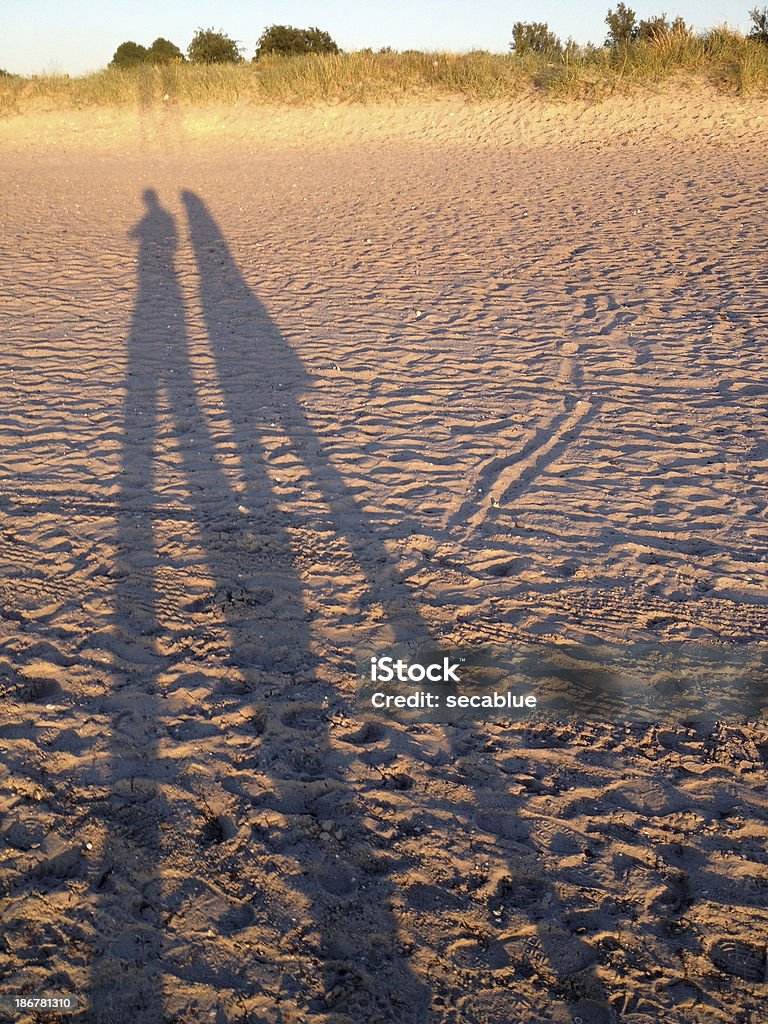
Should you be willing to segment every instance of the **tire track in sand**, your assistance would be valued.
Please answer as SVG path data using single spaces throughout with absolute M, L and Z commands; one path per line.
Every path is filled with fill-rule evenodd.
M 470 495 L 449 510 L 445 522 L 447 528 L 453 530 L 463 529 L 465 538 L 476 532 L 487 518 L 490 509 L 504 505 L 515 495 L 532 484 L 548 467 L 557 462 L 588 421 L 596 414 L 598 403 L 594 396 L 578 399 L 577 394 L 583 387 L 583 377 L 577 355 L 580 346 L 575 342 L 566 342 L 562 347 L 563 357 L 556 387 L 564 389 L 560 410 L 540 420 L 529 429 L 527 441 L 517 451 L 493 457 L 480 465 L 474 473 L 469 487 Z

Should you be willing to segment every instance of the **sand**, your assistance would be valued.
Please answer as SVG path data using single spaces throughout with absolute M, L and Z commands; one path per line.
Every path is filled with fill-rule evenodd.
M 745 645 L 768 641 L 765 162 L 768 102 L 715 96 L 703 90 L 613 99 L 599 106 L 441 102 L 369 108 L 94 111 L 31 114 L 0 123 L 1 329 L 0 424 L 0 858 L 2 993 L 61 991 L 80 996 L 79 1022 L 291 1024 L 756 1024 L 765 1017 L 768 906 L 766 724 L 600 723 L 406 727 L 362 719 L 353 696 L 358 651 L 431 637 L 453 644 L 578 640 L 713 640 Z

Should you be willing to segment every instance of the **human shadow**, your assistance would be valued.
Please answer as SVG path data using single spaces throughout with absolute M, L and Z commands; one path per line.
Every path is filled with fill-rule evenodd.
M 164 990 L 176 979 L 239 992 L 244 997 L 275 991 L 274 1019 L 283 1020 L 279 999 L 286 989 L 278 948 L 271 951 L 271 966 L 256 956 L 247 964 L 219 965 L 222 957 L 171 963 L 165 955 L 174 911 L 162 882 L 170 838 L 187 827 L 173 801 L 163 796 L 167 785 L 179 785 L 179 767 L 169 754 L 165 679 L 180 655 L 168 624 L 176 597 L 165 592 L 170 559 L 158 536 L 170 521 L 187 533 L 199 573 L 209 580 L 207 592 L 186 605 L 206 613 L 227 636 L 225 652 L 203 644 L 197 662 L 219 659 L 245 690 L 243 704 L 261 696 L 263 715 L 251 765 L 266 783 L 256 797 L 237 779 L 214 780 L 258 810 L 282 816 L 289 829 L 254 823 L 232 872 L 247 882 L 260 852 L 268 851 L 292 866 L 274 892 L 296 889 L 313 920 L 300 942 L 304 976 L 310 964 L 316 976 L 307 988 L 316 1007 L 366 1020 L 425 1022 L 429 995 L 402 955 L 385 873 L 372 861 L 366 826 L 354 814 L 355 795 L 346 780 L 349 757 L 332 748 L 322 707 L 322 687 L 312 682 L 316 661 L 284 502 L 266 464 L 262 431 L 277 422 L 306 425 L 295 396 L 307 383 L 301 366 L 235 268 L 222 237 L 199 199 L 185 193 L 218 408 L 204 401 L 196 371 L 176 257 L 178 238 L 174 219 L 150 189 L 144 193 L 145 214 L 132 232 L 138 244 L 138 292 L 128 343 L 117 520 L 113 629 L 113 686 L 108 699 L 112 749 L 105 814 L 105 855 L 95 875 L 97 948 L 92 964 L 87 1021 L 156 1023 L 166 1019 Z M 333 817 L 337 808 L 345 808 L 345 857 L 341 859 L 336 835 L 320 835 L 306 823 Z M 200 842 L 221 843 L 223 827 L 218 819 L 208 823 Z M 200 851 L 198 874 L 208 871 L 205 850 Z M 342 482 L 328 469 L 336 493 L 343 494 Z M 175 473 L 175 491 L 159 483 Z M 214 677 L 211 704 L 221 697 Z M 175 463 L 161 465 L 171 447 Z M 224 470 L 234 456 L 236 473 Z
M 301 362 L 242 275 L 220 229 L 201 198 L 189 190 L 182 193 L 197 265 L 201 305 L 207 334 L 216 365 L 216 373 L 233 426 L 235 440 L 250 478 L 257 478 L 260 455 L 257 442 L 260 424 L 278 422 L 322 495 L 337 533 L 342 535 L 363 574 L 371 599 L 384 610 L 394 642 L 435 643 L 415 597 L 400 579 L 386 543 L 391 539 L 373 517 L 367 515 L 344 479 L 324 453 L 323 445 L 299 400 L 312 384 Z M 523 906 L 533 906 L 530 918 L 536 921 L 541 952 L 557 982 L 557 997 L 585 1024 L 607 1024 L 614 1019 L 607 993 L 596 972 L 596 961 L 590 946 L 568 929 L 557 888 L 544 869 L 538 871 L 538 896 Z M 508 791 L 508 780 L 498 767 L 487 764 L 482 795 L 494 790 L 503 820 L 516 816 L 516 848 L 526 845 L 536 851 L 537 838 Z M 451 730 L 456 757 L 465 751 L 468 730 L 457 727 Z M 243 384 L 260 396 L 253 405 L 243 407 Z M 499 849 L 505 848 L 505 834 L 496 834 Z M 256 418 L 249 418 L 245 408 L 250 408 Z M 516 863 L 509 868 L 512 876 L 518 868 Z M 510 1013 L 515 1005 L 510 996 Z
M 255 802 L 268 824 L 253 825 L 254 844 L 295 865 L 283 884 L 300 892 L 313 917 L 312 928 L 301 937 L 302 956 L 315 972 L 314 1001 L 350 1018 L 420 1023 L 429 1019 L 427 991 L 401 954 L 386 872 L 369 853 L 377 845 L 359 814 L 346 814 L 347 842 L 342 864 L 332 842 L 269 824 L 271 812 L 295 822 L 332 817 L 334 808 L 355 806 L 355 793 L 348 780 L 354 757 L 330 743 L 322 707 L 322 689 L 313 682 L 317 661 L 296 562 L 292 518 L 265 459 L 265 436 L 279 426 L 322 494 L 337 532 L 344 536 L 376 601 L 384 608 L 395 640 L 430 638 L 416 601 L 397 577 L 382 530 L 365 512 L 329 459 L 299 400 L 311 384 L 301 363 L 238 270 L 223 235 L 199 196 L 183 193 L 198 276 L 200 308 L 219 406 L 214 417 L 201 393 L 176 261 L 178 242 L 176 223 L 151 189 L 144 194 L 146 212 L 132 233 L 138 244 L 138 293 L 128 342 L 114 569 L 113 686 L 108 699 L 112 750 L 104 817 L 107 836 L 104 857 L 94 874 L 96 943 L 86 1021 L 163 1021 L 165 988 L 173 976 L 194 984 L 203 974 L 212 987 L 265 992 L 275 979 L 261 960 L 224 973 L 191 957 L 181 966 L 164 961 L 169 933 L 168 896 L 161 886 L 170 835 L 182 828 L 173 802 L 163 795 L 178 778 L 177 762 L 166 754 L 164 678 L 179 654 L 168 643 L 169 600 L 162 581 L 167 559 L 158 535 L 170 519 L 190 534 L 210 584 L 207 596 L 192 603 L 212 614 L 228 633 L 225 661 L 233 672 L 259 669 L 272 684 L 260 684 L 267 711 L 252 764 L 271 785 Z M 545 925 L 540 928 L 541 946 L 556 975 L 562 960 L 588 964 L 584 942 Z M 591 997 L 566 1000 L 587 1024 L 610 1019 L 604 992 L 590 970 L 579 971 Z M 179 485 L 175 499 L 159 487 L 160 461 L 168 446 L 174 448 Z M 507 815 L 515 812 L 502 772 L 489 771 L 483 789 L 493 788 Z M 555 886 L 543 875 L 540 890 L 551 921 L 557 901 Z M 288 708 L 265 697 L 276 682 L 292 695 Z M 241 846 L 237 870 L 247 880 L 253 851 Z M 232 454 L 237 458 L 239 481 L 223 468 Z M 521 817 L 518 841 L 532 838 Z M 280 979 L 273 1016 L 280 1021 Z M 457 753 L 467 737 L 457 728 Z M 239 792 L 237 779 L 228 781 L 230 791 Z
M 157 499 L 152 485 L 158 420 L 158 372 L 162 380 L 164 356 L 180 350 L 186 342 L 181 297 L 173 263 L 177 242 L 174 220 L 161 206 L 154 191 L 144 192 L 146 214 L 131 233 L 138 243 L 138 292 L 127 347 L 126 382 L 123 410 L 115 547 L 113 618 L 110 646 L 114 664 L 107 708 L 110 721 L 110 762 L 108 772 L 108 795 L 103 811 L 105 832 L 104 855 L 92 884 L 98 895 L 95 923 L 97 943 L 90 971 L 87 1019 L 100 1022 L 129 1020 L 162 1021 L 160 878 L 162 859 L 160 824 L 168 809 L 153 796 L 158 780 L 157 680 L 163 665 L 156 648 L 159 596 L 157 578 L 159 563 L 154 533 Z
M 248 466 L 263 456 L 254 440 L 260 429 L 272 430 L 276 426 L 289 439 L 295 455 L 300 458 L 331 517 L 335 529 L 350 547 L 358 566 L 384 610 L 395 642 L 426 643 L 431 637 L 414 600 L 400 580 L 379 531 L 325 451 L 328 441 L 319 435 L 299 400 L 314 384 L 301 361 L 243 277 L 218 226 L 202 200 L 189 190 L 182 192 L 199 278 L 199 292 L 206 331 L 214 356 L 217 378 L 235 431 L 240 431 L 240 454 Z M 258 390 L 258 401 L 249 408 L 256 413 L 247 420 L 241 394 L 245 379 L 248 388 Z

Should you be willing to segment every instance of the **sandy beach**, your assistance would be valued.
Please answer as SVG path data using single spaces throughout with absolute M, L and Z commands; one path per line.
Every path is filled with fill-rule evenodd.
M 766 251 L 768 100 L 719 96 L 700 88 L 581 104 L 430 102 L 371 107 L 90 110 L 30 113 L 0 121 L 0 356 L 0 957 L 3 994 L 67 992 L 80 998 L 75 1024 L 759 1024 L 768 998 L 768 726 L 659 722 L 409 726 L 364 720 L 354 702 L 357 653 L 430 638 L 457 645 L 576 641 L 706 641 L 745 646 L 768 643 L 768 380 Z M 10 1021 L 63 1019 L 4 1009 Z

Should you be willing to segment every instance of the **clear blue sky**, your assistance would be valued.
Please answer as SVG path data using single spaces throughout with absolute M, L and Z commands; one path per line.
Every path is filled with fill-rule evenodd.
M 387 0 L 381 4 L 355 0 L 295 0 L 286 3 L 275 0 L 71 0 L 0 0 L 0 68 L 24 75 L 48 70 L 75 75 L 106 66 L 119 43 L 130 39 L 148 46 L 158 35 L 169 39 L 185 50 L 197 27 L 215 27 L 243 44 L 249 59 L 264 28 L 272 24 L 289 24 L 299 27 L 316 26 L 329 32 L 342 49 L 352 50 L 366 46 L 460 51 L 478 48 L 504 53 L 507 49 L 515 21 L 545 21 L 563 39 L 571 36 L 578 42 L 602 43 L 606 32 L 604 20 L 608 8 L 617 6 L 615 0 L 585 0 L 568 4 L 551 0 Z M 665 12 L 671 17 L 679 15 L 698 30 L 726 22 L 745 32 L 749 26 L 748 10 L 763 4 L 757 0 L 666 0 L 635 3 L 627 0 L 640 18 Z

